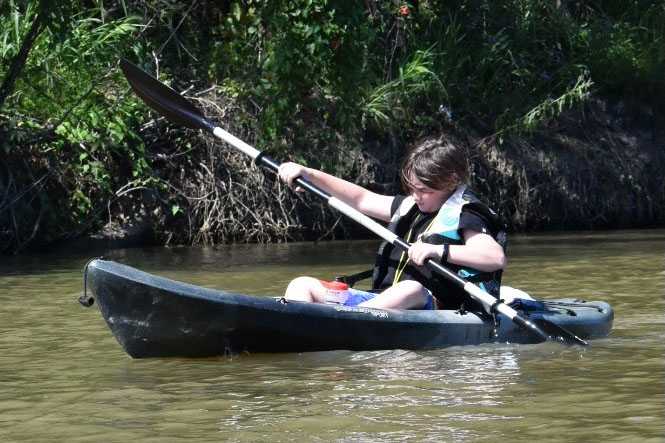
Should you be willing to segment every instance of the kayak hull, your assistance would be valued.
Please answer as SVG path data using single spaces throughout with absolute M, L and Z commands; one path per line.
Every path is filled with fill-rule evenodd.
M 538 340 L 506 318 L 499 315 L 497 325 L 489 316 L 448 310 L 429 311 L 413 310 L 389 310 L 284 301 L 278 298 L 246 295 L 205 288 L 160 277 L 112 261 L 94 260 L 87 266 L 86 281 L 96 300 L 102 315 L 113 334 L 125 351 L 133 358 L 160 357 L 205 357 L 250 352 L 297 352 L 339 350 L 430 349 L 461 345 L 473 345 L 490 342 L 534 343 Z M 565 299 L 566 308 L 529 312 L 528 316 L 533 319 L 543 318 L 558 324 L 585 340 L 606 336 L 612 328 L 613 310 L 607 303 Z

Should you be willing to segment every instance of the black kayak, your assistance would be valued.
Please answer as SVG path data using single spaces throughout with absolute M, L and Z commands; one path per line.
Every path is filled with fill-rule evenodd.
M 90 289 L 108 326 L 125 351 L 133 358 L 158 357 L 205 357 L 250 352 L 296 352 L 338 350 L 429 349 L 460 345 L 473 345 L 490 342 L 533 343 L 535 338 L 500 313 L 496 318 L 482 313 L 462 312 L 450 310 L 391 310 L 286 301 L 280 297 L 252 296 L 205 288 L 160 277 L 113 261 L 93 260 L 86 268 L 86 287 Z M 519 311 L 532 320 L 546 319 L 585 339 L 601 338 L 609 334 L 613 320 L 613 310 L 609 304 L 598 301 L 590 302 L 574 299 L 556 299 L 525 304 Z

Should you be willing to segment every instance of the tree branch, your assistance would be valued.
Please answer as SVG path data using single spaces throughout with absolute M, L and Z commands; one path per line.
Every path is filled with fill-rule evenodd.
M 44 29 L 43 22 L 43 9 L 40 9 L 31 26 L 28 32 L 24 37 L 19 51 L 12 61 L 10 68 L 7 72 L 0 88 L 0 108 L 1 110 L 6 99 L 12 92 L 16 81 L 25 66 L 29 53 L 38 37 Z

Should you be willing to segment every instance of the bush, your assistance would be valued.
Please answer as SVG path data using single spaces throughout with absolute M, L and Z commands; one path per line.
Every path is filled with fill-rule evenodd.
M 533 133 L 569 109 L 583 105 L 593 93 L 639 101 L 658 109 L 665 100 L 665 6 L 658 1 L 602 2 L 602 8 L 583 2 L 553 2 L 549 0 L 452 0 L 366 2 L 318 0 L 271 2 L 252 0 L 203 1 L 192 3 L 157 0 L 125 0 L 100 2 L 36 0 L 0 4 L 0 55 L 11 62 L 0 66 L 0 147 L 2 167 L 11 172 L 0 178 L 2 251 L 17 250 L 35 240 L 49 241 L 78 234 L 105 221 L 112 202 L 131 196 L 127 189 L 146 190 L 158 196 L 153 207 L 140 210 L 162 214 L 159 223 L 188 216 L 193 226 L 206 224 L 190 213 L 192 201 L 172 190 L 186 188 L 184 165 L 198 165 L 206 159 L 192 133 L 166 129 L 130 92 L 116 65 L 120 57 L 130 57 L 171 85 L 201 100 L 214 95 L 216 109 L 234 110 L 235 115 L 219 115 L 280 158 L 292 158 L 348 177 L 368 168 L 360 164 L 367 155 L 385 159 L 386 172 L 376 172 L 377 177 L 395 187 L 394 165 L 408 142 L 425 134 L 470 127 L 486 136 Z M 142 204 L 139 199 L 114 211 L 127 212 Z M 186 235 L 186 241 L 215 236 Z

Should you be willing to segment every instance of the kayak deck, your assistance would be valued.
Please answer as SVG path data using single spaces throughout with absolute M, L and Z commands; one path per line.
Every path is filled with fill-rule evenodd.
M 449 310 L 428 311 L 420 310 L 390 310 L 285 301 L 279 298 L 246 295 L 205 288 L 160 277 L 112 261 L 94 260 L 87 267 L 87 285 L 94 295 L 104 319 L 123 349 L 133 358 L 156 357 L 202 357 L 249 352 L 296 352 L 338 350 L 427 349 L 494 342 L 533 343 L 538 341 L 505 317 L 498 315 L 496 325 L 490 316 Z M 612 328 L 613 309 L 606 302 L 588 302 L 571 299 L 549 300 L 547 309 L 524 312 L 532 320 L 544 319 L 556 323 L 585 340 L 606 336 Z

